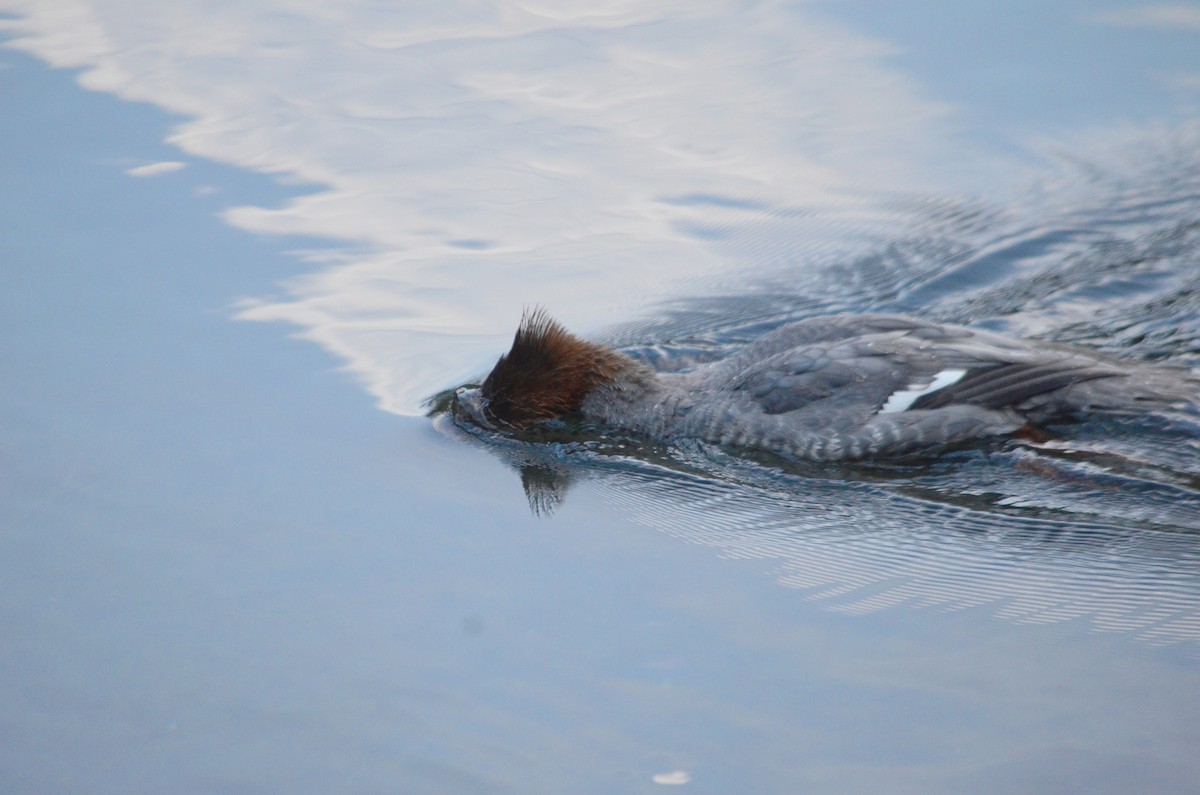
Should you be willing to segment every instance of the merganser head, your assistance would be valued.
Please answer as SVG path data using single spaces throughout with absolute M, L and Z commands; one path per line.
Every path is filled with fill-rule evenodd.
M 488 420 L 515 429 L 524 429 L 541 421 L 559 418 L 578 412 L 587 396 L 600 385 L 616 378 L 628 365 L 627 358 L 613 349 L 577 338 L 540 308 L 524 313 L 510 350 L 500 358 L 480 388 L 480 408 Z

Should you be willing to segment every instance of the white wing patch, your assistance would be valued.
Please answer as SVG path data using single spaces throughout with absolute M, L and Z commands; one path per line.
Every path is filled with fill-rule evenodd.
M 911 384 L 907 387 L 890 395 L 879 413 L 899 412 L 907 410 L 916 401 L 921 397 L 957 383 L 968 371 L 964 369 L 947 369 L 937 373 L 931 381 Z

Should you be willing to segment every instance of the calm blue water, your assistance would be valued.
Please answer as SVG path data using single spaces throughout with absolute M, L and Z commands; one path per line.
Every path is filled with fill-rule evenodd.
M 483 373 L 509 340 L 523 303 L 543 302 L 569 325 L 663 364 L 718 354 L 790 319 L 836 309 L 902 311 L 1191 365 L 1200 364 L 1200 14 L 1191 6 L 1009 3 L 986 10 L 944 3 L 705 4 L 373 6 L 50 3 L 0 0 L 8 44 L 0 56 L 0 614 L 0 790 L 14 793 L 245 792 L 562 793 L 663 792 L 1195 792 L 1200 774 L 1200 436 L 1182 419 L 1060 427 L 1057 445 L 986 447 L 920 467 L 788 468 L 698 450 L 481 438 L 425 413 L 424 398 Z

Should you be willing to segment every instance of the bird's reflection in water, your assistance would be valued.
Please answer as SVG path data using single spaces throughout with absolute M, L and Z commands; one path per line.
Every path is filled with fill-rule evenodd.
M 518 473 L 532 512 L 549 520 L 562 513 L 570 490 L 585 484 L 629 520 L 720 551 L 722 557 L 770 559 L 775 580 L 841 612 L 865 613 L 902 606 L 951 609 L 993 604 L 995 615 L 1016 621 L 1047 622 L 1084 617 L 1095 629 L 1128 631 L 1149 642 L 1200 643 L 1200 477 L 1125 458 L 1096 444 L 1060 444 L 1052 437 L 975 447 L 928 459 L 889 463 L 832 466 L 739 455 L 706 445 L 656 445 L 560 427 L 533 437 L 486 432 L 443 412 L 434 421 L 441 432 L 474 442 Z M 1188 444 L 1173 426 L 1163 424 L 1161 440 L 1181 455 Z

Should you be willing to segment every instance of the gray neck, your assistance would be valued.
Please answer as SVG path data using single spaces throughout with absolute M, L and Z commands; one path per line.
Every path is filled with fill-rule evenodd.
M 663 436 L 685 393 L 674 382 L 671 375 L 659 375 L 646 366 L 630 359 L 627 368 L 616 378 L 606 381 L 591 392 L 581 407 L 581 413 L 589 420 L 653 436 Z

